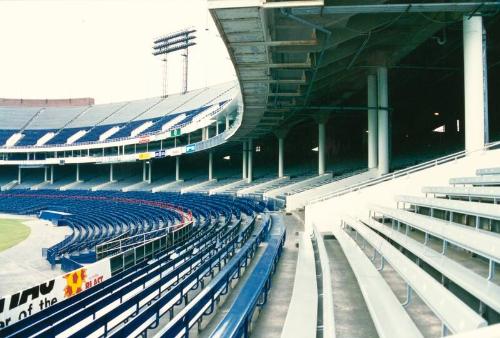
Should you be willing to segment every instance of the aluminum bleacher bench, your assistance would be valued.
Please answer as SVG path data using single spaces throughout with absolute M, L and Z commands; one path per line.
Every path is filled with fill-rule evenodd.
M 500 184 L 500 175 L 484 175 L 482 176 L 469 177 L 451 178 L 449 181 L 450 184 L 455 185 L 462 185 L 485 186 L 499 186 Z
M 415 324 L 411 319 L 387 283 L 373 265 L 370 260 L 352 238 L 348 236 L 340 226 L 334 226 L 332 230 L 342 249 L 356 278 L 377 332 L 380 338 L 384 338 L 403 337 L 407 338 L 423 336 Z
M 496 175 L 500 174 L 500 167 L 495 167 L 491 168 L 487 168 L 477 169 L 476 171 L 476 175 Z
M 476 221 L 475 224 L 476 228 L 480 228 L 481 223 L 481 219 L 498 221 L 500 220 L 500 205 L 474 202 L 441 199 L 399 195 L 395 197 L 398 205 L 403 204 L 403 208 L 407 204 L 418 207 L 425 207 L 431 209 L 431 217 L 434 210 L 442 210 L 449 213 L 449 220 L 453 221 L 453 214 L 462 214 L 475 217 Z
M 490 271 L 488 279 L 492 279 L 495 271 L 495 262 L 500 262 L 500 236 L 490 232 L 476 229 L 466 226 L 406 211 L 397 209 L 393 209 L 375 205 L 370 206 L 370 217 L 375 214 L 379 214 L 386 218 L 390 218 L 397 222 L 403 223 L 411 227 L 419 230 L 427 234 L 443 240 L 443 248 L 449 243 L 475 253 L 486 258 L 490 261 Z
M 292 295 L 285 321 L 281 334 L 282 338 L 295 337 L 312 337 L 316 335 L 317 325 L 318 294 L 317 289 L 315 261 L 313 247 L 309 235 L 303 232 L 299 238 L 299 249 Z
M 313 233 L 316 240 L 320 262 L 322 281 L 322 306 L 323 314 L 322 318 L 323 332 L 323 337 L 328 337 L 335 338 L 335 328 L 334 311 L 333 296 L 332 283 L 330 269 L 330 263 L 323 237 L 314 224 L 313 227 Z
M 411 295 L 413 290 L 420 298 L 434 313 L 442 322 L 443 326 L 443 336 L 447 335 L 450 330 L 453 333 L 464 332 L 482 327 L 487 325 L 486 321 L 436 280 L 387 241 L 364 224 L 356 220 L 345 217 L 343 220 L 344 224 L 355 230 L 382 257 L 382 262 L 387 261 L 396 272 L 403 278 L 407 285 L 407 304 L 411 303 Z M 383 262 L 380 268 L 383 269 Z
M 449 337 L 452 338 L 498 338 L 499 336 L 500 328 L 500 324 L 496 324 L 494 325 L 493 325 L 469 332 L 462 333 L 451 336 Z
M 447 278 L 455 283 L 495 311 L 500 313 L 500 286 L 490 281 L 462 265 L 440 252 L 435 251 L 429 247 L 392 228 L 373 219 L 370 219 L 363 222 L 373 229 L 382 234 L 410 252 L 420 260 L 425 262 Z
M 441 187 L 423 187 L 422 192 L 426 194 L 433 194 L 434 196 L 443 195 L 447 196 L 450 198 L 458 198 L 463 200 L 476 201 L 485 201 L 491 202 L 495 204 L 499 203 L 500 199 L 500 187 L 477 187 L 473 186 L 459 187 L 443 186 Z

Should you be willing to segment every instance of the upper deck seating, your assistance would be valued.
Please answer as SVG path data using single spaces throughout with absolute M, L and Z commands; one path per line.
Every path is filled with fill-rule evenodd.
M 36 145 L 37 141 L 41 138 L 46 134 L 50 132 L 54 132 L 57 130 L 48 130 L 40 129 L 38 130 L 24 130 L 23 134 L 24 136 L 14 145 L 19 146 L 23 146 Z
M 32 120 L 41 109 L 40 107 L 0 107 L 0 130 L 19 130 L 26 126 L 27 123 Z
M 24 136 L 14 146 L 22 147 L 35 145 L 40 138 L 47 133 L 52 132 L 56 135 L 43 144 L 47 146 L 65 144 L 70 137 L 81 131 L 88 132 L 73 143 L 98 142 L 101 134 L 114 127 L 119 127 L 118 131 L 109 137 L 110 140 L 130 137 L 132 132 L 138 127 L 147 122 L 152 122 L 151 126 L 140 132 L 138 136 L 161 131 L 163 126 L 173 118 L 181 114 L 186 114 L 186 118 L 171 128 L 177 128 L 188 123 L 192 122 L 193 118 L 215 104 L 221 105 L 237 96 L 237 86 L 234 81 L 210 87 L 190 91 L 184 95 L 177 94 L 164 98 L 157 97 L 131 101 L 89 106 L 67 107 L 0 107 L 0 146 L 3 146 L 14 133 L 22 132 Z

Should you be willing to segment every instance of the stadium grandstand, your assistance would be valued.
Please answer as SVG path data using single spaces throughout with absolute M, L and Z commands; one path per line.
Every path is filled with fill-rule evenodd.
M 0 249 L 0 297 L 0 337 L 173 337 L 392 338 L 413 337 L 500 338 L 500 230 L 500 95 L 500 16 L 500 1 L 386 0 L 207 0 L 207 20 L 211 19 L 235 69 L 236 80 L 192 89 L 188 84 L 187 47 L 184 55 L 183 91 L 163 96 L 101 104 L 89 97 L 65 99 L 32 99 L 0 98 Z M 163 39 L 177 44 L 178 32 Z

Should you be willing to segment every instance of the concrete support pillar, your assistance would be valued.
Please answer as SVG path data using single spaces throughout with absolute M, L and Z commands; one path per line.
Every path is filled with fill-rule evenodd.
M 80 165 L 78 162 L 76 165 L 76 181 L 79 182 L 80 182 Z
M 280 178 L 284 176 L 284 137 L 280 137 L 279 139 L 278 137 L 278 177 Z
M 45 165 L 44 172 L 44 182 L 48 182 L 49 180 L 48 169 L 50 169 L 46 166 Z
M 253 141 L 254 140 L 250 139 L 248 141 L 248 168 L 247 181 L 248 183 L 252 183 L 253 179 Z
M 150 184 L 152 181 L 152 163 L 154 162 L 150 161 L 149 160 L 148 175 L 148 183 Z
M 219 133 L 219 122 L 217 118 L 216 123 L 216 135 L 220 134 Z
M 225 118 L 225 130 L 228 130 L 230 126 L 230 122 L 229 115 L 226 115 Z
M 243 141 L 242 162 L 242 179 L 246 179 L 247 177 L 247 150 L 248 152 L 247 142 L 245 141 Z
M 323 175 L 325 172 L 325 152 L 326 134 L 325 127 L 326 121 L 320 121 L 318 124 L 318 175 Z
M 488 121 L 487 104 L 487 88 L 485 85 L 487 82 L 487 68 L 485 67 L 486 59 L 485 36 L 483 24 L 481 15 L 472 17 L 464 16 L 463 23 L 463 39 L 464 61 L 464 91 L 465 113 L 465 149 L 469 151 L 483 148 L 488 139 L 488 129 L 487 125 Z
M 114 179 L 114 164 L 110 164 L 110 171 L 109 175 L 110 175 L 109 181 L 112 182 L 116 181 Z
M 212 180 L 213 178 L 213 154 L 211 150 L 209 153 L 208 170 L 208 180 Z
M 53 184 L 54 182 L 54 165 L 51 165 L 50 170 L 50 184 Z
M 176 156 L 176 161 L 175 176 L 175 180 L 178 181 L 180 180 L 180 156 Z
M 389 172 L 389 116 L 387 108 L 388 108 L 388 84 L 387 67 L 379 67 L 377 70 L 377 75 L 378 83 L 377 81 L 378 95 L 378 108 L 379 106 L 378 115 L 378 162 L 379 174 L 383 175 Z
M 17 181 L 19 185 L 20 184 L 22 183 L 22 170 L 20 166 L 18 168 L 18 177 Z
M 143 161 L 143 181 L 145 182 L 147 180 L 146 165 L 146 161 Z
M 378 119 L 377 109 L 369 109 L 367 113 L 368 117 L 368 168 L 371 169 L 376 168 L 378 165 Z M 378 107 L 377 92 L 377 79 L 375 75 L 369 75 L 367 80 L 368 90 L 368 98 L 367 103 L 369 107 Z

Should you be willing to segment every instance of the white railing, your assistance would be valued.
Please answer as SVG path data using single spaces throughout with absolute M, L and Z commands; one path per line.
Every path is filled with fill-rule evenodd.
M 336 197 L 349 193 L 373 186 L 380 183 L 388 181 L 433 167 L 438 165 L 457 160 L 473 153 L 485 150 L 487 150 L 500 145 L 500 141 L 496 141 L 488 144 L 481 148 L 476 150 L 468 151 L 465 150 L 422 163 L 403 169 L 392 172 L 381 176 L 377 178 L 367 180 L 350 186 L 346 188 L 340 189 L 324 195 L 309 201 L 306 205 L 309 205 L 317 203 Z

